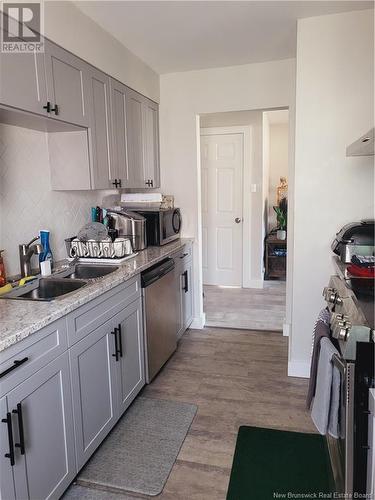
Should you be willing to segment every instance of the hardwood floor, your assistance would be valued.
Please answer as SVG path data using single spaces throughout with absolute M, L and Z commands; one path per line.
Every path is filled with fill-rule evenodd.
M 225 500 L 237 434 L 240 425 L 258 426 L 307 432 L 315 432 L 310 417 L 305 408 L 305 397 L 307 389 L 307 380 L 287 377 L 287 338 L 278 333 L 207 328 L 203 330 L 189 330 L 183 337 L 176 352 L 153 382 L 143 390 L 142 395 L 146 397 L 194 403 L 198 406 L 198 410 L 169 477 L 162 494 L 154 498 L 161 500 Z M 132 499 L 132 495 L 110 495 L 107 491 L 102 498 L 119 500 Z M 100 497 L 96 491 L 94 496 L 88 497 L 96 500 Z
M 204 309 L 206 316 L 206 325 L 212 327 L 235 328 L 241 328 L 253 330 L 282 331 L 285 315 L 286 283 L 282 281 L 265 281 L 263 289 L 225 288 L 209 285 L 204 285 Z

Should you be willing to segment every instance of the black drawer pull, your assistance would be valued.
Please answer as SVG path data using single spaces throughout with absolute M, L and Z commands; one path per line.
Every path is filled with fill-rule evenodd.
M 187 270 L 183 272 L 184 280 L 184 286 L 183 288 L 186 294 L 189 290 L 188 276 L 188 272 Z
M 119 324 L 117 328 L 118 329 L 114 328 L 116 329 L 118 333 L 119 345 L 119 353 L 120 357 L 123 357 L 122 339 L 122 337 L 121 324 Z
M 115 353 L 111 355 L 116 358 L 116 362 L 117 362 L 119 358 L 118 357 L 119 352 L 118 347 L 117 330 L 117 328 L 115 328 L 114 331 L 111 331 L 111 334 L 114 335 L 115 341 Z
M 182 259 L 189 255 L 188 253 L 185 253 L 181 255 L 180 258 L 181 259 Z
M 21 456 L 25 454 L 25 452 L 24 433 L 23 424 L 22 407 L 21 403 L 17 403 L 17 409 L 12 410 L 12 413 L 17 414 L 18 418 L 19 438 L 20 442 L 19 443 L 15 443 L 15 447 L 20 449 Z
M 7 424 L 8 438 L 9 448 L 9 452 L 4 454 L 5 457 L 10 459 L 10 465 L 14 467 L 15 461 L 14 451 L 13 438 L 12 423 L 11 414 L 9 411 L 6 415 L 6 418 L 2 419 L 2 422 Z
M 26 357 L 20 360 L 15 360 L 13 366 L 10 367 L 4 371 L 0 373 L 0 378 L 4 377 L 5 376 L 12 371 L 27 361 L 30 358 Z
M 42 109 L 44 109 L 48 112 L 46 113 L 50 113 L 51 111 L 51 103 L 48 101 L 46 105 L 42 107 L 44 108 Z

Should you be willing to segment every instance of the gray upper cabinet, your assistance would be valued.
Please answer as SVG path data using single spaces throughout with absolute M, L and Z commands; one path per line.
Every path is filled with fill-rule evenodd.
M 76 437 L 77 470 L 79 470 L 108 433 L 116 421 L 115 397 L 114 393 L 115 381 L 115 359 L 112 355 L 115 351 L 112 321 L 110 320 L 73 346 L 70 351 L 70 357 L 72 378 L 73 402 Z
M 145 179 L 144 160 L 144 150 L 143 145 L 144 141 L 143 118 L 143 96 L 136 92 L 128 88 L 126 90 L 126 109 L 127 131 L 127 146 L 128 154 L 129 176 L 128 187 L 135 188 L 143 188 L 147 187 Z
M 158 105 L 149 99 L 143 97 L 143 147 L 144 169 L 145 186 L 155 188 L 160 187 L 160 176 L 159 153 L 159 118 Z
M 112 168 L 111 147 L 110 98 L 110 79 L 107 75 L 93 67 L 88 67 L 88 102 L 89 124 L 89 141 L 91 180 L 91 185 L 92 189 L 107 189 L 111 187 Z
M 14 444 L 15 462 L 12 468 L 17 499 L 36 499 L 59 498 L 75 476 L 74 435 L 68 354 L 66 352 L 20 384 L 7 395 L 8 412 L 11 413 Z
M 128 187 L 137 188 L 155 188 L 160 186 L 159 145 L 159 123 L 158 106 L 157 104 L 131 89 L 127 89 L 127 134 L 129 174 L 129 182 Z
M 47 110 L 42 108 L 47 105 L 47 96 L 44 63 L 44 54 L 31 53 L 23 54 L 19 53 L 15 54 L 8 54 L 0 52 L 0 104 L 42 115 L 47 116 Z
M 111 109 L 112 141 L 112 160 L 110 172 L 110 178 L 111 184 L 115 187 L 129 187 L 129 172 L 128 163 L 127 140 L 127 109 L 126 92 L 127 88 L 122 84 L 111 78 Z
M 87 97 L 88 87 L 88 65 L 83 61 L 69 52 L 46 39 L 45 42 L 45 64 L 47 84 L 47 99 L 51 107 L 49 117 L 85 127 L 89 126 Z
M 138 299 L 119 313 L 113 319 L 113 324 L 117 331 L 120 354 L 118 361 L 118 383 L 119 411 L 121 415 L 128 407 L 145 384 L 144 363 L 143 335 L 142 316 L 142 308 L 141 299 Z

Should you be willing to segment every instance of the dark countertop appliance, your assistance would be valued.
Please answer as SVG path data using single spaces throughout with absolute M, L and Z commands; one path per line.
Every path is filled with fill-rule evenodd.
M 173 208 L 171 209 L 161 209 L 157 210 L 153 209 L 143 209 L 141 210 L 137 209 L 136 212 L 146 219 L 146 228 L 147 240 L 149 245 L 158 246 L 164 245 L 180 237 L 180 234 L 182 222 L 181 213 L 179 208 Z

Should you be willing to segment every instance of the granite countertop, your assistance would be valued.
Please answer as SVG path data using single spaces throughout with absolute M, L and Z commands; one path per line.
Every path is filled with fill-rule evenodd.
M 85 287 L 67 295 L 48 302 L 6 299 L 0 299 L 0 352 L 31 335 L 42 328 L 109 290 L 124 282 L 183 247 L 186 243 L 191 243 L 193 239 L 180 239 L 160 247 L 150 247 L 138 253 L 136 257 L 119 265 L 119 269 L 109 275 L 89 281 Z

